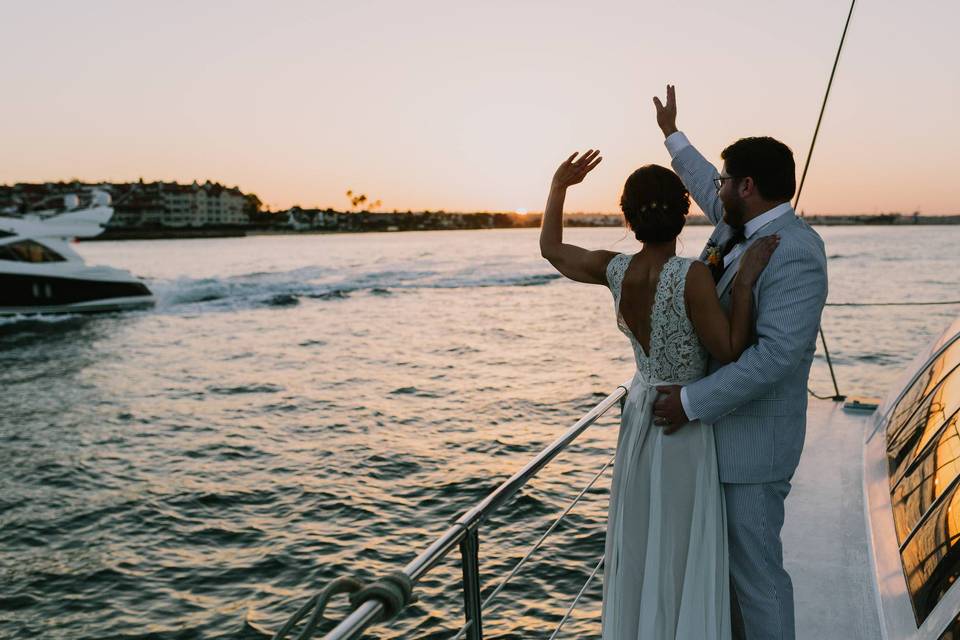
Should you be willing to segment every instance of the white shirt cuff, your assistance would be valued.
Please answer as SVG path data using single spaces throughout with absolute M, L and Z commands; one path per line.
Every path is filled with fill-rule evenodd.
M 686 136 L 681 131 L 676 131 L 666 138 L 664 142 L 672 158 L 676 156 L 676 154 L 686 147 L 690 146 L 690 143 Z
M 690 422 L 698 418 L 694 415 L 690 408 L 689 401 L 687 397 L 687 391 L 686 387 L 682 387 L 680 393 L 680 397 L 682 406 Z

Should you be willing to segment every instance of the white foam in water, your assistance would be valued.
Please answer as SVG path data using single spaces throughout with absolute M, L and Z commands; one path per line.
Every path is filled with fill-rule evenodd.
M 148 283 L 157 300 L 157 309 L 164 310 L 184 305 L 240 308 L 266 305 L 283 306 L 294 304 L 293 299 L 340 300 L 357 293 L 376 294 L 400 290 L 428 288 L 445 289 L 504 286 L 528 286 L 544 284 L 559 279 L 559 275 L 551 273 L 501 273 L 502 265 L 481 269 L 462 269 L 448 274 L 422 270 L 393 270 L 364 272 L 340 279 L 321 276 L 329 275 L 329 269 L 298 269 L 290 271 L 269 273 L 261 272 L 221 279 L 210 278 L 196 279 L 186 278 L 152 281 Z
M 83 314 L 74 314 L 33 314 L 27 315 L 23 314 L 19 314 L 8 316 L 0 316 L 0 326 L 12 325 L 20 323 L 29 322 L 45 323 L 53 325 L 83 317 Z

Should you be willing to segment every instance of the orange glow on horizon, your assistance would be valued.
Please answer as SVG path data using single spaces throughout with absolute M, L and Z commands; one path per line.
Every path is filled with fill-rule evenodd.
M 213 180 L 254 193 L 274 211 L 291 207 L 348 209 L 345 190 L 357 188 L 383 204 L 377 211 L 542 211 L 553 169 L 574 150 L 600 148 L 604 164 L 568 193 L 567 210 L 616 213 L 624 179 L 642 163 L 670 164 L 650 101 L 669 82 L 677 84 L 680 128 L 715 163 L 726 144 L 745 135 L 773 135 L 793 148 L 799 170 L 803 165 L 847 8 L 837 4 L 774 6 L 759 0 L 737 0 L 723 7 L 703 1 L 676 7 L 614 2 L 605 11 L 541 2 L 455 6 L 433 0 L 414 15 L 407 6 L 379 2 L 337 6 L 291 4 L 276 8 L 243 1 L 224 11 L 210 6 L 184 22 L 163 6 L 104 1 L 93 5 L 61 5 L 55 22 L 42 7 L 25 4 L 9 8 L 0 29 L 9 90 L 0 106 L 0 132 L 10 152 L 0 157 L 0 183 L 70 180 Z M 935 19 L 921 12 L 904 13 L 899 2 L 880 0 L 856 9 L 799 208 L 810 214 L 915 212 L 931 215 L 960 213 L 960 188 L 953 174 L 960 137 L 953 112 L 960 99 L 960 78 L 953 67 L 953 25 L 960 20 L 960 5 L 941 6 Z M 109 35 L 109 46 L 90 46 L 90 34 Z M 922 108 L 904 87 L 923 87 Z

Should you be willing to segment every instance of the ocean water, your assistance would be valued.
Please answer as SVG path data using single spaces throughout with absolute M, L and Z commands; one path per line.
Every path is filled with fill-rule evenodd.
M 124 267 L 146 278 L 159 299 L 152 310 L 107 315 L 3 320 L 0 330 L 0 638 L 259 638 L 279 626 L 311 595 L 340 574 L 367 579 L 402 567 L 460 515 L 633 373 L 629 342 L 617 331 L 608 290 L 565 281 L 538 255 L 536 230 L 496 230 L 89 243 L 77 245 L 88 262 Z M 820 227 L 828 247 L 831 304 L 960 300 L 960 227 Z M 602 552 L 609 472 L 485 613 L 484 632 L 490 638 L 547 638 Z M 882 396 L 912 356 L 960 313 L 958 306 L 829 306 L 822 323 L 842 394 Z M 485 595 L 614 452 L 618 414 L 614 409 L 481 529 L 481 568 Z M 463 620 L 457 553 L 416 587 L 421 600 L 371 638 L 450 638 Z M 600 581 L 590 588 L 561 637 L 597 637 Z M 621 229 L 568 229 L 567 241 L 631 253 L 639 248 Z M 833 389 L 821 349 L 809 385 L 821 395 Z M 709 229 L 694 226 L 682 235 L 682 254 L 697 255 Z M 346 610 L 339 599 L 328 609 L 334 619 Z

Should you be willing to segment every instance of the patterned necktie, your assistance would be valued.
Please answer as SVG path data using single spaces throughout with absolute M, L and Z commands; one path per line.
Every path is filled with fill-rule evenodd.
M 731 252 L 736 245 L 742 242 L 746 239 L 744 228 L 740 227 L 733 230 L 733 234 L 723 246 L 721 253 L 721 262 L 717 269 L 714 269 L 713 272 L 715 283 L 719 283 L 726 269 L 725 260 L 726 256 Z

